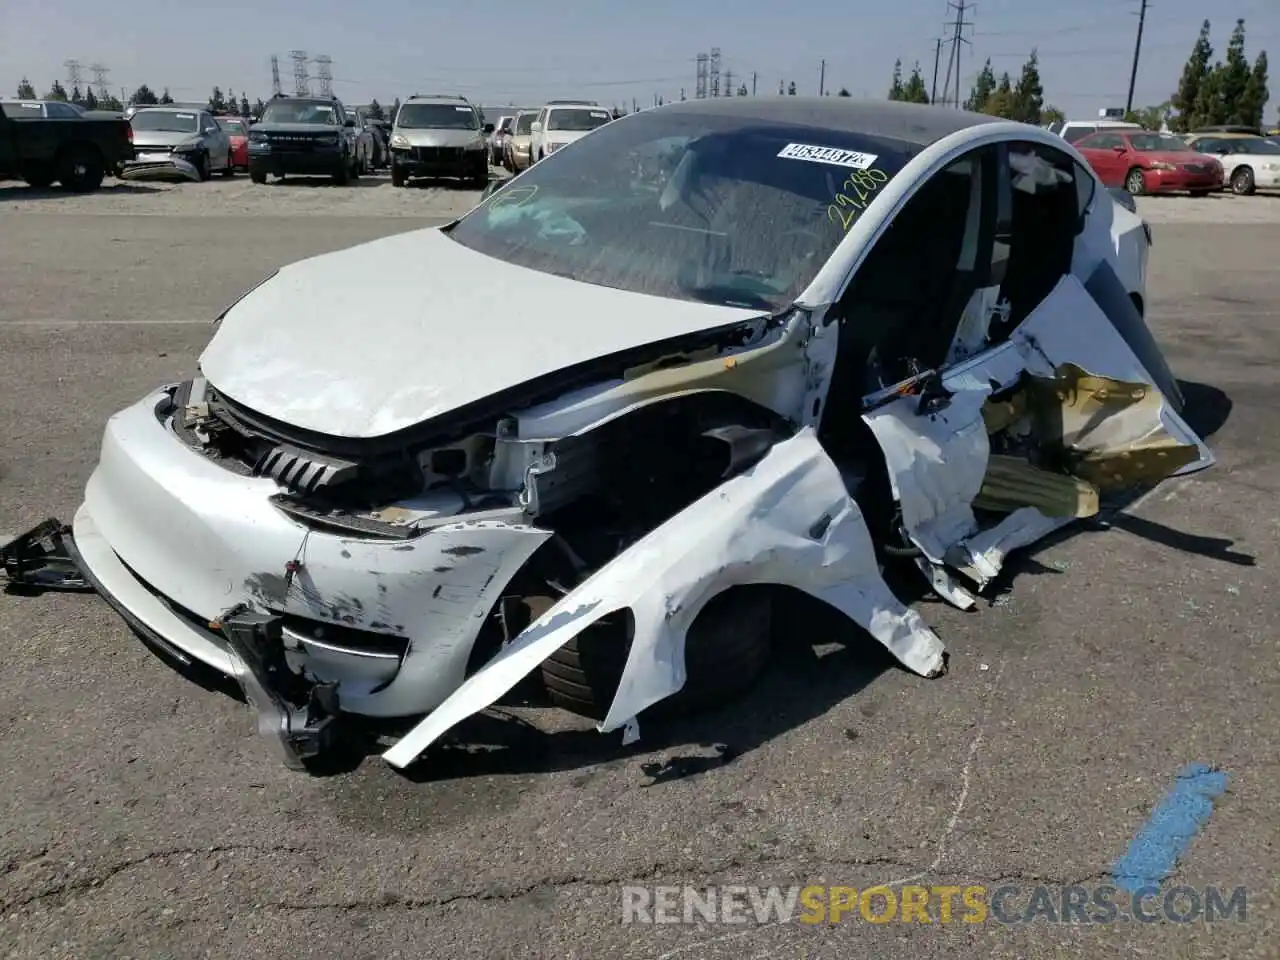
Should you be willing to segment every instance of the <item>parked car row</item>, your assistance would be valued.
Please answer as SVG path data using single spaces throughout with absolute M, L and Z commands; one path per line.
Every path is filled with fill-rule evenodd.
M 1259 190 L 1280 190 L 1280 137 L 1264 136 L 1260 129 L 1236 126 L 1215 126 L 1200 128 L 1184 135 L 1152 132 L 1135 123 L 1102 119 L 1094 121 L 1070 121 L 1050 129 L 1072 144 L 1083 154 L 1107 186 L 1122 188 L 1134 195 L 1187 192 L 1195 198 L 1226 189 L 1237 195 L 1248 196 Z

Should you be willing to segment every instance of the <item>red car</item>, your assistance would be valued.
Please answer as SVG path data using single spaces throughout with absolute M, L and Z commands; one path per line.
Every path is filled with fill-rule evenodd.
M 1077 141 L 1074 145 L 1086 159 L 1107 187 L 1122 187 L 1133 195 L 1181 192 L 1188 192 L 1193 196 L 1204 196 L 1211 192 L 1223 189 L 1224 181 L 1223 167 L 1216 158 L 1197 152 L 1177 137 L 1148 132 L 1102 130 Z
M 231 168 L 247 171 L 249 166 L 247 141 L 248 129 L 248 121 L 244 118 L 232 116 L 220 116 L 215 118 L 218 124 L 229 136 L 231 152 Z

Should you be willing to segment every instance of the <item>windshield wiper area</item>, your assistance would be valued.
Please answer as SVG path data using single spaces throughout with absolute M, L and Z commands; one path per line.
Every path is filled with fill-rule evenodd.
M 759 295 L 746 292 L 730 284 L 708 284 L 696 286 L 683 286 L 678 289 L 700 302 L 713 303 L 719 305 L 771 311 L 775 309 L 774 304 Z

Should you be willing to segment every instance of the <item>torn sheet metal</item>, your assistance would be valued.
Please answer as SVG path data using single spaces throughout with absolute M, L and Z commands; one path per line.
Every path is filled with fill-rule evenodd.
M 536 620 L 504 650 L 382 756 L 393 766 L 404 767 L 455 724 L 491 705 L 571 638 L 610 613 L 629 607 L 635 624 L 631 653 L 601 732 L 627 727 L 642 710 L 680 690 L 685 680 L 683 643 L 688 628 L 707 601 L 732 585 L 766 583 L 793 586 L 839 609 L 878 639 L 908 668 L 926 677 L 941 674 L 944 664 L 942 643 L 920 618 L 893 596 L 880 574 L 866 522 L 811 428 L 777 445 L 751 470 L 732 478 L 663 524 L 600 570 Z
M 933 563 L 941 563 L 949 546 L 978 531 L 972 504 L 984 481 L 990 447 L 982 412 L 990 390 L 977 384 L 971 389 L 958 390 L 944 409 L 933 413 L 919 413 L 920 398 L 908 395 L 863 415 L 884 454 L 893 495 L 901 507 L 903 524 L 909 537 Z
M 126 162 L 118 175 L 118 179 L 129 181 L 189 182 L 199 182 L 200 178 L 199 173 L 193 164 L 176 156 L 161 160 L 144 160 Z

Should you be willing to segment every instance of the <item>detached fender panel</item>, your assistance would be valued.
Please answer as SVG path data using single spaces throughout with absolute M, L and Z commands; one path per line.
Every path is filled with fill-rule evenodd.
M 797 588 L 840 610 L 866 629 L 912 671 L 925 676 L 938 676 L 944 669 L 943 644 L 918 615 L 896 600 L 881 576 L 866 522 L 842 481 L 840 471 L 823 450 L 811 428 L 775 445 L 755 467 L 729 480 L 651 532 L 550 609 L 383 756 L 392 766 L 405 767 L 451 727 L 492 704 L 576 634 L 610 613 L 629 607 L 635 622 L 634 642 L 616 695 L 600 729 L 602 733 L 630 724 L 641 711 L 679 690 L 684 683 L 684 641 L 687 630 L 709 599 L 733 585 L 778 584 Z

